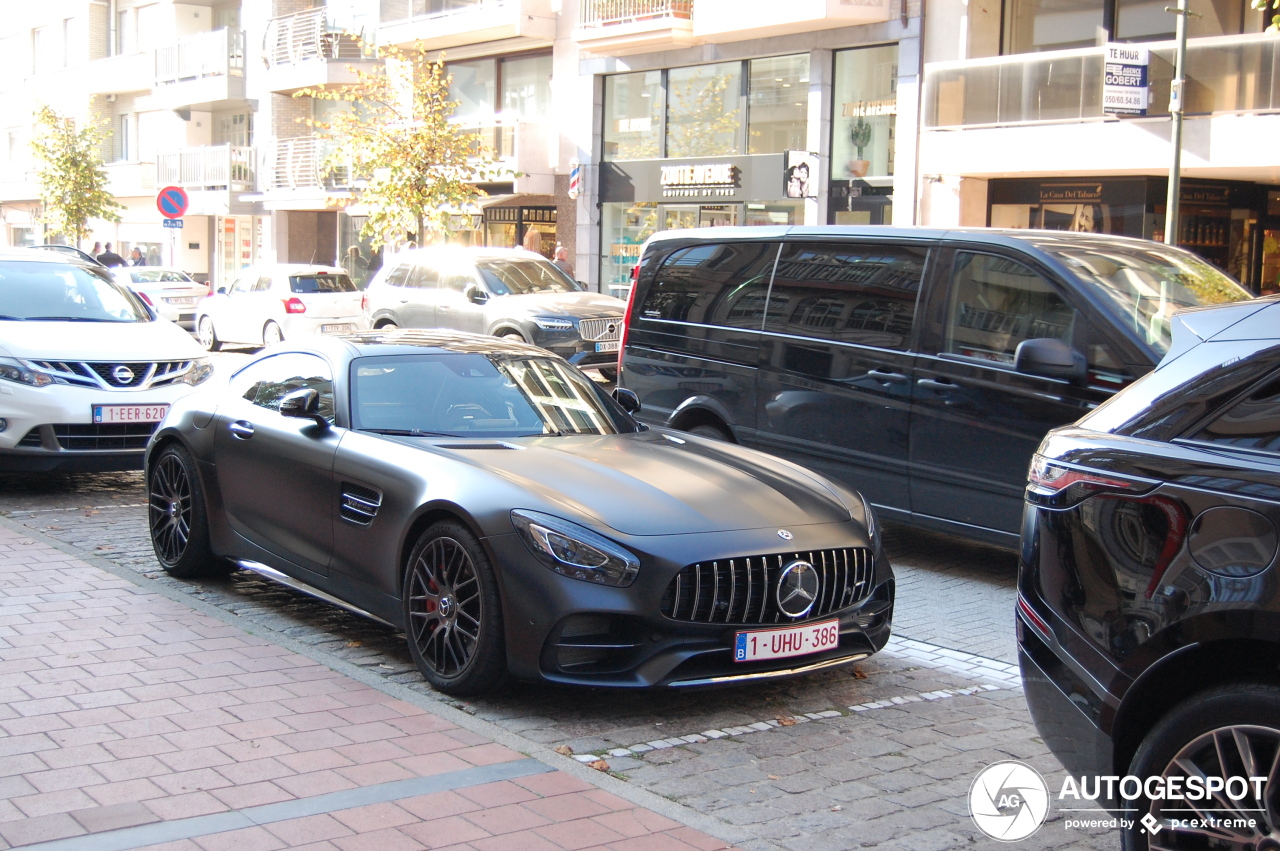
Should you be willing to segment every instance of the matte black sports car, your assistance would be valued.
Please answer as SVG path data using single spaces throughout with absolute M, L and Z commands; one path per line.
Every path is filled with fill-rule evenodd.
M 394 331 L 313 340 L 268 352 L 230 377 L 226 390 L 177 402 L 148 447 L 147 466 L 151 532 L 157 557 L 168 572 L 181 578 L 222 574 L 234 564 L 261 572 L 405 630 L 412 655 L 428 682 L 445 693 L 468 694 L 490 690 L 508 676 L 592 685 L 637 686 L 727 683 L 807 672 L 850 663 L 879 650 L 889 637 L 894 581 L 869 508 L 859 495 L 790 463 L 729 444 L 643 426 L 566 361 L 526 344 L 452 332 Z M 620 401 L 638 409 L 634 396 L 620 390 Z
M 1078 423 L 1049 433 L 1031 466 L 1023 524 L 1017 624 L 1023 680 L 1029 708 L 1045 741 L 1068 770 L 1081 778 L 1139 779 L 1107 786 L 1100 800 L 1125 816 L 1127 849 L 1280 849 L 1280 576 L 1280 299 L 1265 299 L 1174 316 L 1172 349 L 1156 370 Z M 1094 807 L 1086 800 L 1062 806 Z

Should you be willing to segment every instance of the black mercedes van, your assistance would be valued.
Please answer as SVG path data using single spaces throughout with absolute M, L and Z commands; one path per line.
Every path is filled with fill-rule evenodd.
M 784 457 L 859 488 L 886 518 L 1016 548 L 1027 470 L 1036 447 L 1051 428 L 1071 423 L 1153 368 L 1170 346 L 1170 316 L 1183 307 L 1239 301 L 1252 296 L 1234 280 L 1194 254 L 1157 243 L 1121 237 L 1053 231 L 796 226 L 705 229 L 659 232 L 645 244 L 630 297 L 619 363 L 619 384 L 639 395 L 642 420 L 734 441 Z

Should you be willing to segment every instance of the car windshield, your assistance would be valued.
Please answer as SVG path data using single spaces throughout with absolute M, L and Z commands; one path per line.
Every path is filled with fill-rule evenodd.
M 1229 303 L 1250 299 L 1252 295 L 1223 272 L 1193 254 L 1152 243 L 1147 247 L 1135 248 L 1106 245 L 1079 247 L 1042 245 L 1045 250 L 1059 258 L 1082 281 L 1102 295 L 1107 308 L 1127 326 L 1131 327 L 1162 357 L 1171 345 L 1171 316 L 1181 308 Z
M 182 272 L 171 270 L 135 268 L 129 270 L 129 276 L 132 282 L 137 283 L 195 283 L 192 278 Z
M 353 428 L 387 434 L 468 437 L 505 437 L 577 434 L 609 434 L 636 431 L 635 423 L 600 393 L 593 383 L 573 367 L 554 358 L 500 359 L 477 353 L 442 353 L 358 358 L 351 366 L 351 399 Z
M 579 285 L 549 262 L 541 259 L 490 258 L 477 260 L 476 264 L 488 289 L 495 295 L 542 293 L 562 293 L 579 291 Z
M 346 274 L 314 273 L 316 274 L 293 275 L 289 277 L 291 292 L 300 294 L 321 293 L 357 292 L 357 287 Z
M 138 298 L 125 287 L 107 277 L 107 272 L 96 267 L 43 262 L 4 261 L 0 265 L 0 320 L 107 322 L 148 322 L 153 318 Z

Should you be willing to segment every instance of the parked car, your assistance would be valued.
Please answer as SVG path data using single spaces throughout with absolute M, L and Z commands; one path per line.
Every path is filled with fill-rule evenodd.
M 213 365 L 188 334 L 166 321 L 160 321 L 134 293 L 111 277 L 106 268 L 61 254 L 18 249 L 0 252 L 0 471 L 100 470 L 141 469 L 146 443 L 169 407 L 210 377 Z
M 639 425 L 626 410 L 565 360 L 523 343 L 449 331 L 373 331 L 339 338 L 313 338 L 269 351 L 234 374 L 225 389 L 175 407 L 149 447 L 147 480 L 152 538 L 160 564 L 175 577 L 222 574 L 235 562 L 405 630 L 412 656 L 430 685 L 451 695 L 484 692 L 508 677 L 598 686 L 688 686 L 756 681 L 842 666 L 877 652 L 889 637 L 894 583 L 873 516 L 859 494 L 791 464 L 732 445 Z
M 592 293 L 539 254 L 525 250 L 440 248 L 410 250 L 386 261 L 367 289 L 366 314 L 371 328 L 445 328 L 517 339 L 550 350 L 580 367 L 600 367 L 607 377 L 613 379 L 625 302 L 611 296 Z
M 644 421 L 729 440 L 779 455 L 856 486 L 889 518 L 1011 547 L 1017 544 L 1025 474 L 1035 447 L 1051 428 L 1074 421 L 1153 368 L 1169 345 L 1169 316 L 1182 306 L 1250 299 L 1250 294 L 1220 271 L 1189 252 L 1145 241 L 1079 233 L 987 230 L 935 231 L 914 228 L 795 227 L 688 230 L 655 234 L 645 245 L 629 304 L 620 382 L 641 397 Z
M 299 336 L 355 332 L 365 327 L 361 293 L 344 270 L 334 267 L 300 264 L 270 264 L 249 267 L 240 271 L 229 287 L 218 287 L 216 293 L 198 304 L 196 315 L 196 328 L 201 344 L 210 351 L 218 351 L 224 343 L 261 347 Z
M 1280 828 L 1280 583 L 1277 576 L 1280 518 L 1280 299 L 1270 298 L 1221 308 L 1189 311 L 1174 317 L 1171 348 L 1157 369 L 1072 426 L 1053 430 L 1042 443 L 1030 470 L 1022 532 L 1017 627 L 1025 694 L 1037 728 L 1056 756 L 1073 774 L 1142 777 L 1143 795 L 1110 802 L 1140 824 L 1126 835 L 1126 849 L 1146 849 L 1149 834 L 1137 832 L 1146 814 L 1158 820 L 1158 848 L 1273 848 Z M 1267 783 L 1195 800 L 1174 795 L 1195 777 L 1264 777 Z M 1207 829 L 1187 822 L 1203 816 L 1254 821 L 1255 828 Z
M 113 267 L 112 274 L 146 301 L 163 318 L 176 323 L 188 331 L 196 330 L 195 316 L 196 305 L 210 294 L 209 287 L 196 281 L 189 275 L 181 270 L 162 267 L 128 267 Z

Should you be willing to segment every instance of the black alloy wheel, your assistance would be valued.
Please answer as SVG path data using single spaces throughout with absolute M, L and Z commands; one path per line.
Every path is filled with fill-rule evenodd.
M 706 438 L 730 443 L 734 442 L 733 437 L 724 429 L 716 425 L 708 423 L 702 423 L 686 430 L 691 434 Z
M 437 690 L 450 695 L 473 695 L 493 690 L 506 676 L 501 610 L 492 569 L 476 538 L 458 522 L 446 521 L 433 525 L 420 538 L 411 553 L 404 585 L 406 636 L 411 654 L 426 680 Z
M 147 487 L 149 524 L 154 551 L 159 562 L 166 572 L 178 578 L 212 577 L 226 575 L 231 569 L 230 564 L 214 555 L 210 545 L 206 510 L 202 491 L 191 456 L 179 445 L 171 444 L 160 451 L 149 470 Z
M 1204 801 L 1175 798 L 1140 799 L 1128 805 L 1137 808 L 1129 815 L 1136 824 L 1124 834 L 1124 847 L 1130 851 L 1188 851 L 1192 849 L 1215 849 L 1219 851 L 1280 851 L 1280 687 L 1258 683 L 1245 683 L 1217 688 L 1186 701 L 1163 718 L 1145 739 L 1133 761 L 1130 773 L 1140 778 L 1158 775 L 1187 791 L 1187 777 L 1232 779 L 1229 788 Z M 1149 815 L 1155 822 L 1154 833 L 1144 829 L 1140 820 Z M 1267 778 L 1260 791 L 1248 778 Z

